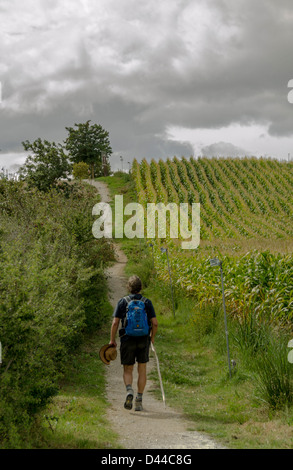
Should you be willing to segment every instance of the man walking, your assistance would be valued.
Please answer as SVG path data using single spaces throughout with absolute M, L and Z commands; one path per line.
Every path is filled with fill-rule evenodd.
M 119 300 L 114 311 L 111 332 L 110 344 L 118 347 L 115 338 L 121 320 L 122 327 L 119 331 L 121 364 L 123 365 L 123 378 L 126 389 L 126 398 L 124 406 L 128 410 L 132 409 L 132 405 L 134 394 L 132 386 L 133 380 L 133 370 L 135 362 L 137 361 L 138 372 L 137 391 L 135 402 L 135 411 L 142 411 L 142 399 L 147 379 L 146 365 L 149 360 L 149 352 L 150 342 L 154 343 L 154 339 L 158 328 L 158 323 L 152 302 L 141 295 L 142 284 L 139 276 L 131 276 L 128 281 L 128 290 L 130 295 Z M 147 330 L 143 331 L 141 335 L 130 330 L 130 305 L 131 301 L 141 301 L 133 303 L 138 311 L 139 307 L 146 313 L 147 325 Z

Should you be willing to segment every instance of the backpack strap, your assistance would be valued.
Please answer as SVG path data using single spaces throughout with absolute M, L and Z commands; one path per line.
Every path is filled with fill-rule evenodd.
M 125 296 L 124 299 L 126 300 L 127 304 L 128 305 L 132 299 L 131 300 L 130 296 Z
M 142 296 L 141 299 L 131 299 L 129 295 L 127 296 L 125 296 L 124 299 L 126 300 L 127 304 L 127 305 L 131 302 L 129 301 L 135 300 L 139 300 L 144 302 L 144 304 L 147 299 L 146 298 Z
M 125 326 L 126 318 L 127 314 L 127 311 L 126 309 L 126 312 L 126 313 L 123 317 L 121 321 L 123 329 Z M 127 309 L 129 303 L 130 303 L 131 299 L 132 300 L 129 295 L 127 296 L 125 296 L 124 299 L 127 303 L 127 307 L 125 308 Z

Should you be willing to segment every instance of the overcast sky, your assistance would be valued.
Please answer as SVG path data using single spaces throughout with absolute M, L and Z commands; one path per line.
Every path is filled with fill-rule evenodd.
M 31 141 L 40 138 L 62 143 L 67 134 L 65 127 L 90 120 L 108 130 L 113 151 L 112 168 L 121 168 L 120 154 L 123 158 L 124 169 L 135 158 L 157 159 L 185 155 L 265 155 L 287 159 L 289 152 L 293 159 L 293 105 L 288 102 L 288 83 L 293 77 L 293 0 L 30 0 L 1 0 L 0 63 L 1 100 L 0 109 L 0 163 L 7 166 L 24 160 L 21 142 L 27 139 Z

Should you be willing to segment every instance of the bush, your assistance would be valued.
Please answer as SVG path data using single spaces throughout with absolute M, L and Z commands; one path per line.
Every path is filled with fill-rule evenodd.
M 25 163 L 20 170 L 22 179 L 23 177 L 29 186 L 38 188 L 40 190 L 47 191 L 56 184 L 59 179 L 68 177 L 71 170 L 71 166 L 65 153 L 62 145 L 38 138 L 32 144 L 28 140 L 22 143 L 25 150 L 33 153 L 27 157 Z
M 241 316 L 235 316 L 234 321 L 235 331 L 233 335 L 233 339 L 236 346 L 241 352 L 242 356 L 248 358 L 248 361 L 254 360 L 256 355 L 265 351 L 268 345 L 270 337 L 272 333 L 272 328 L 268 322 L 260 321 L 252 310 L 250 310 Z
M 279 409 L 293 405 L 293 368 L 287 357 L 288 353 L 288 337 L 284 336 L 281 334 L 276 335 L 271 335 L 269 343 L 265 351 L 264 351 L 256 357 L 255 366 L 258 389 L 261 397 L 272 409 Z
M 88 164 L 87 164 L 84 162 L 80 162 L 78 163 L 74 163 L 73 166 L 73 175 L 75 179 L 84 179 L 89 178 L 89 174 L 90 170 Z
M 2 229 L 0 236 L 0 338 L 3 350 L 3 362 L 0 372 L 0 441 L 5 445 L 20 445 L 22 434 L 33 421 L 34 416 L 47 404 L 58 391 L 58 384 L 71 353 L 81 344 L 85 331 L 91 331 L 100 326 L 109 312 L 104 308 L 107 298 L 106 282 L 103 270 L 107 261 L 114 258 L 111 246 L 104 240 L 95 240 L 91 233 L 92 221 L 91 210 L 97 199 L 96 191 L 87 185 L 72 185 L 70 190 L 52 190 L 46 193 L 28 189 L 21 182 L 0 181 L 0 218 Z

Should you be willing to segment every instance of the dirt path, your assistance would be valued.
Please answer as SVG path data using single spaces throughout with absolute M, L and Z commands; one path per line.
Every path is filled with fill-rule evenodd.
M 148 379 L 143 399 L 144 411 L 140 412 L 124 410 L 125 388 L 122 376 L 122 368 L 118 351 L 117 359 L 107 366 L 107 397 L 110 405 L 107 416 L 113 427 L 120 437 L 120 444 L 127 449 L 210 449 L 223 448 L 208 437 L 195 431 L 188 431 L 189 424 L 181 414 L 168 406 L 164 407 L 163 401 L 155 398 L 152 392 L 156 386 Z M 125 264 L 127 260 L 125 254 L 116 246 L 117 262 L 107 271 L 110 294 L 110 301 L 114 308 L 119 299 L 126 294 L 126 279 L 124 273 Z M 110 198 L 107 186 L 104 182 L 92 182 L 99 192 L 103 202 L 109 202 Z M 148 372 L 156 367 L 155 358 L 151 351 Z M 137 373 L 135 367 L 133 387 L 136 394 Z

